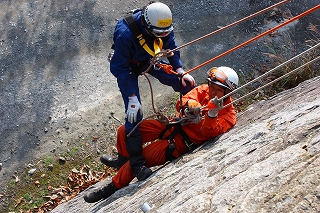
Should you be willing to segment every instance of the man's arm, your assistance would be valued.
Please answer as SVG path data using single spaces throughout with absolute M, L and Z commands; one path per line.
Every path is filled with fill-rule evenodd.
M 202 135 L 206 137 L 211 138 L 215 137 L 226 132 L 233 127 L 236 123 L 236 113 L 233 106 L 228 106 L 230 107 L 225 108 L 220 111 L 216 117 L 212 118 L 208 116 L 208 114 L 205 115 L 204 121 L 200 129 Z
M 176 72 L 176 68 L 177 69 L 183 65 L 181 60 L 180 57 L 180 51 L 178 50 L 176 51 L 175 51 L 173 56 L 169 57 L 168 58 L 170 64 Z M 168 36 L 165 41 L 164 44 L 163 49 L 168 49 L 172 50 L 176 48 L 177 46 L 175 41 L 174 32 L 172 31 Z
M 209 98 L 207 94 L 206 85 L 200 85 L 194 88 L 189 92 L 186 95 L 182 96 L 182 106 L 186 106 L 189 99 L 190 100 L 194 100 L 199 102 L 203 106 L 207 104 Z M 180 110 L 180 99 L 179 99 L 176 104 L 176 109 L 178 113 Z
M 124 26 L 119 26 L 120 29 L 116 29 L 114 37 L 117 38 L 114 40 L 115 44 L 115 49 L 114 54 L 110 62 L 110 70 L 113 75 L 117 78 L 118 85 L 120 89 L 121 93 L 125 93 L 122 95 L 125 97 L 129 97 L 133 94 L 137 93 L 131 79 L 130 78 L 129 74 L 131 71 L 129 61 L 131 57 L 131 54 L 133 54 L 133 50 L 131 48 L 132 45 L 130 45 L 132 42 L 130 36 L 132 34 L 130 30 Z M 123 29 L 120 28 L 125 28 Z

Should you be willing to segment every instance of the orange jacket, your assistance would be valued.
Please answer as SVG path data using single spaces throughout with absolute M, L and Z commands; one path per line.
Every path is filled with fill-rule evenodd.
M 236 113 L 234 109 L 233 105 L 225 108 L 221 110 L 216 118 L 210 118 L 207 114 L 208 108 L 204 108 L 202 111 L 202 115 L 205 117 L 197 124 L 188 124 L 183 126 L 183 129 L 187 134 L 192 142 L 198 145 L 202 144 L 202 143 L 219 135 L 226 132 L 236 124 Z M 188 100 L 194 100 L 199 102 L 202 106 L 206 106 L 210 102 L 209 93 L 209 89 L 208 85 L 204 84 L 195 88 L 188 93 L 182 97 L 182 106 L 185 106 Z M 232 100 L 230 96 L 229 96 L 224 103 L 224 105 L 229 104 Z M 176 104 L 177 111 L 181 110 L 180 109 L 180 99 Z

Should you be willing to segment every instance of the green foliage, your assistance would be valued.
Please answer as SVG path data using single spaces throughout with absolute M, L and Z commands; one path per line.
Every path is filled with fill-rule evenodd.
M 23 200 L 27 200 L 25 201 L 30 202 L 32 199 L 31 195 L 29 193 L 25 193 L 27 194 L 24 194 L 23 198 L 25 199 Z
M 15 187 L 15 180 L 10 180 L 8 184 L 8 188 L 11 189 Z
M 296 72 L 292 73 L 287 77 L 278 81 L 268 88 L 263 91 L 270 96 L 282 91 L 292 88 L 296 86 L 300 83 L 306 80 L 310 79 L 319 75 L 319 63 L 312 63 Z M 266 45 L 270 51 L 264 54 L 269 58 L 270 62 L 265 68 L 269 70 L 283 63 L 288 60 L 297 55 L 296 45 L 294 41 L 288 33 L 284 35 L 286 42 L 280 45 L 276 42 L 267 42 Z M 274 80 L 284 75 L 306 63 L 318 56 L 320 52 L 319 48 L 316 48 L 297 59 L 283 66 L 272 73 L 265 79 L 263 83 L 265 84 Z M 320 42 L 320 35 L 314 26 L 313 30 L 319 34 L 317 35 L 313 34 L 314 39 L 305 41 L 306 50 L 313 46 Z
M 48 167 L 51 163 L 52 165 L 53 159 L 51 156 L 46 156 L 44 160 L 43 161 L 45 167 Z
M 239 76 L 239 84 L 243 85 L 255 79 L 288 60 L 297 55 L 297 50 L 295 41 L 292 38 L 289 33 L 283 35 L 284 41 L 280 43 L 273 39 L 269 39 L 265 43 L 268 51 L 264 53 L 268 62 L 262 65 L 254 65 L 253 70 L 244 74 L 241 70 L 238 72 Z M 280 92 L 294 87 L 304 81 L 320 75 L 320 66 L 319 61 L 306 66 L 301 69 L 274 83 L 269 86 L 259 90 L 258 94 L 253 94 L 234 104 L 236 107 L 237 111 L 241 111 L 247 108 L 249 105 L 258 100 L 266 99 Z M 267 75 L 264 79 L 259 80 L 237 92 L 237 97 L 241 97 L 246 94 L 277 79 L 319 56 L 320 52 L 320 48 L 315 48 L 304 55 Z M 315 25 L 310 24 L 308 30 L 312 32 L 311 35 L 312 39 L 305 41 L 305 50 L 312 47 L 320 42 L 320 35 L 319 31 Z
M 44 202 L 45 204 L 46 200 L 44 198 L 40 197 L 38 198 L 36 198 L 33 204 L 34 207 L 41 207 Z
M 70 156 L 74 157 L 79 150 L 79 147 L 73 147 L 70 152 L 70 154 L 69 152 Z

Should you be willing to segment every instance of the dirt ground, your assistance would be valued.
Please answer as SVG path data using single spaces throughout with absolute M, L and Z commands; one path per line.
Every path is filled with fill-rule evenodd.
M 0 177 L 0 192 L 5 193 L 7 184 L 12 176 L 36 165 L 38 161 L 46 156 L 57 156 L 75 146 L 81 141 L 88 143 L 88 149 L 98 154 L 110 151 L 115 139 L 117 127 L 123 123 L 125 114 L 122 99 L 115 79 L 110 73 L 107 58 L 112 42 L 112 33 L 117 20 L 127 14 L 130 10 L 143 7 L 148 0 L 118 1 L 31 1 L 23 0 L 18 2 L 12 1 L 0 1 L 0 9 L 0 116 L 0 140 L 1 144 L 0 159 L 1 166 Z M 193 40 L 275 3 L 276 1 L 249 0 L 245 1 L 230 1 L 206 0 L 196 1 L 186 0 L 172 1 L 162 1 L 172 8 L 176 39 L 179 46 Z M 271 11 L 253 19 L 181 49 L 181 54 L 185 70 L 190 69 L 256 35 L 277 20 L 267 19 L 273 17 Z M 269 49 L 265 45 L 266 40 L 260 40 L 203 67 L 192 73 L 198 84 L 203 83 L 208 67 L 224 65 L 239 71 L 239 75 L 253 75 L 254 71 L 259 73 L 263 64 L 268 63 L 267 58 L 262 54 Z M 309 23 L 319 24 L 319 12 L 308 16 L 288 27 L 286 39 L 290 38 L 290 42 L 294 42 L 296 50 L 307 48 L 302 44 L 310 35 L 306 30 Z M 160 108 L 168 107 L 178 95 L 172 89 L 162 85 L 151 77 L 155 105 Z M 279 7 L 280 11 L 288 10 L 294 16 L 317 4 L 317 0 L 306 0 L 304 1 L 293 1 L 284 6 Z M 151 94 L 147 79 L 142 76 L 139 80 L 145 116 L 152 115 Z

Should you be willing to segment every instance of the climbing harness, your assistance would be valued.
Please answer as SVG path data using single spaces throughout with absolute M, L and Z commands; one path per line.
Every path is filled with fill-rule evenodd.
M 128 25 L 138 42 L 145 51 L 152 56 L 153 56 L 152 60 L 151 60 L 149 65 L 153 65 L 155 70 L 159 69 L 160 68 L 156 66 L 161 64 L 159 61 L 160 56 L 162 57 L 167 54 L 169 54 L 168 52 L 164 51 L 162 51 L 163 46 L 163 42 L 161 38 L 155 38 L 153 46 L 154 47 L 154 51 L 150 49 L 150 48 L 147 44 L 145 39 L 143 36 L 139 26 L 135 19 L 134 20 L 133 14 L 140 10 L 135 10 L 132 14 L 124 18 L 124 19 Z M 151 94 L 153 94 L 150 80 L 145 73 L 149 71 L 151 67 L 152 66 L 149 66 L 147 70 L 141 74 L 145 76 L 149 84 L 150 88 Z M 159 113 L 158 114 L 159 119 L 164 121 L 162 122 L 168 122 L 164 119 L 163 119 L 163 115 Z M 153 95 L 151 96 L 152 100 L 152 104 L 153 110 L 155 113 L 156 111 L 154 104 Z
M 152 56 L 154 56 L 158 53 L 161 52 L 163 46 L 163 42 L 161 38 L 156 38 L 153 45 L 154 47 L 154 51 L 150 49 L 150 48 L 147 44 L 140 30 L 140 28 L 138 24 L 134 18 L 133 15 L 131 15 L 124 18 L 124 19 L 128 25 L 134 35 L 138 41 L 139 43 L 146 52 Z
M 158 139 L 163 139 L 165 133 L 169 130 L 173 128 L 173 130 L 166 139 L 167 139 L 169 144 L 167 148 L 165 153 L 166 161 L 170 161 L 174 159 L 173 153 L 175 149 L 175 142 L 174 137 L 178 134 L 181 136 L 184 143 L 188 149 L 189 151 L 197 146 L 193 143 L 191 141 L 188 136 L 184 131 L 182 128 L 182 125 L 179 123 L 171 123 L 165 126 L 167 127 L 159 134 Z

